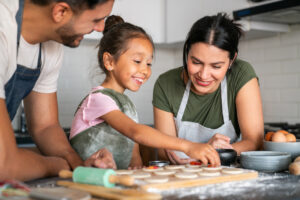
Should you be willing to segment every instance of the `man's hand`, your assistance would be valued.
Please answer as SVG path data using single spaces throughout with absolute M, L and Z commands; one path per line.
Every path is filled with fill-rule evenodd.
M 104 148 L 99 150 L 93 154 L 87 159 L 84 162 L 84 166 L 94 167 L 103 168 L 111 168 L 116 169 L 116 164 L 114 160 L 112 154 L 106 149 Z

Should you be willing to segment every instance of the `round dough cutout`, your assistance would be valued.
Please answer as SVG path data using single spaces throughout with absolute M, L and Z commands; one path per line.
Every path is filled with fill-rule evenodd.
M 166 175 L 171 175 L 176 173 L 176 171 L 172 170 L 162 170 L 158 171 L 153 172 L 157 175 L 163 176 Z
M 116 170 L 116 174 L 119 175 L 128 175 L 133 174 L 134 171 L 132 170 Z
M 131 176 L 137 179 L 147 178 L 151 177 L 151 174 L 146 172 L 136 172 L 132 174 L 131 175 Z
M 193 179 L 198 177 L 199 176 L 195 173 L 183 172 L 179 172 L 181 173 L 177 173 L 176 172 L 175 177 L 182 179 Z
M 157 168 L 142 168 L 143 171 L 149 172 L 153 172 L 163 170 L 163 168 L 159 168 L 161 167 Z
M 223 170 L 222 169 L 222 167 L 203 167 L 202 169 L 205 171 L 211 172 L 215 172 Z
M 151 183 L 164 183 L 168 182 L 169 178 L 168 180 L 168 177 L 164 177 L 160 176 L 161 177 L 153 177 L 145 179 L 146 182 Z
M 210 171 L 212 172 L 206 172 L 205 171 L 197 173 L 201 176 L 208 176 L 212 177 L 213 176 L 217 176 L 221 175 L 220 171 L 214 171 L 216 172 Z
M 244 170 L 239 168 L 223 168 L 222 171 L 222 173 L 227 174 L 239 174 L 243 173 Z
M 169 165 L 164 167 L 167 169 L 170 170 L 182 169 L 186 167 L 183 165 Z
M 197 167 L 199 168 L 186 167 L 188 168 L 183 168 L 182 171 L 185 172 L 201 172 L 202 170 L 202 168 Z

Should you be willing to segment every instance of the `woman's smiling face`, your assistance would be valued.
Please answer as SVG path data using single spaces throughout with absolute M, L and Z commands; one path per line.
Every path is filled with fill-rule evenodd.
M 207 94 L 212 93 L 217 90 L 221 82 L 224 78 L 231 62 L 229 56 L 229 52 L 221 49 L 215 46 L 200 42 L 199 42 L 192 45 L 188 54 L 187 59 L 187 68 L 189 77 L 192 83 L 191 90 L 197 94 L 203 95 Z

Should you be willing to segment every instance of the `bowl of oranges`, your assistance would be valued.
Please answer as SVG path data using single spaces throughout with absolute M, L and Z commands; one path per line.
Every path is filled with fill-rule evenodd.
M 277 151 L 290 153 L 293 159 L 298 156 L 300 156 L 300 141 L 296 139 L 295 135 L 291 133 L 284 130 L 279 130 L 275 132 L 270 132 L 266 133 L 264 140 L 264 150 L 271 151 Z

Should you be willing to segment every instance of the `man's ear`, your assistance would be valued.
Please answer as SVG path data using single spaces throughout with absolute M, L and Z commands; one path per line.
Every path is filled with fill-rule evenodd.
M 71 8 L 67 3 L 63 2 L 57 2 L 59 3 L 54 3 L 54 5 L 52 9 L 52 16 L 53 20 L 57 23 L 63 22 L 65 20 L 70 18 L 73 14 L 73 12 Z
M 113 56 L 109 53 L 108 52 L 104 52 L 103 55 L 103 61 L 104 67 L 105 67 L 107 71 L 112 71 L 114 68 L 114 60 Z

